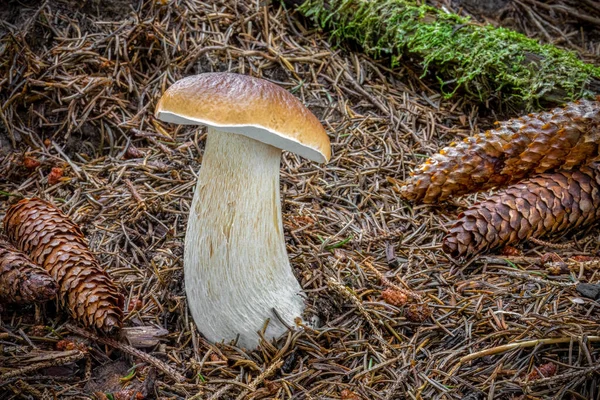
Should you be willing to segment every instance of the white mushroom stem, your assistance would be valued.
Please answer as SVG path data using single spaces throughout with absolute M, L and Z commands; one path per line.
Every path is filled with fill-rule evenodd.
M 295 318 L 301 316 L 304 308 L 300 285 L 293 274 L 288 259 L 284 239 L 279 191 L 279 175 L 281 150 L 246 137 L 209 128 L 204 155 L 190 212 L 185 243 L 184 268 L 186 291 L 190 310 L 199 330 L 211 341 L 233 340 L 239 335 L 238 345 L 249 348 L 257 348 L 259 341 L 258 331 L 262 329 L 266 320 L 271 319 L 264 336 L 268 339 L 282 335 L 287 329 L 275 316 L 271 309 L 275 308 L 282 319 L 293 327 Z

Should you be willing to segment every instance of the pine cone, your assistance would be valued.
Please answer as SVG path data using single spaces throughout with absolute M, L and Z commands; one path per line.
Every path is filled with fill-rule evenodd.
M 596 101 L 581 100 L 550 111 L 530 115 L 500 123 L 498 128 L 467 138 L 462 143 L 453 143 L 429 159 L 416 170 L 401 189 L 401 195 L 409 200 L 433 203 L 446 200 L 453 196 L 510 184 L 532 175 L 557 170 L 569 170 L 579 165 L 584 165 L 600 158 L 600 98 Z
M 31 262 L 26 255 L 22 253 L 4 239 L 0 237 L 0 302 L 13 303 L 29 303 L 44 302 L 53 298 L 57 292 L 57 286 L 55 281 L 45 270 Z
M 106 333 L 113 333 L 122 326 L 124 299 L 106 272 L 101 268 L 88 248 L 83 235 L 78 226 L 51 204 L 40 199 L 23 199 L 9 208 L 4 219 L 4 228 L 9 238 L 17 247 L 31 256 L 32 261 L 44 267 L 58 283 L 61 306 L 67 310 L 74 319 L 89 327 L 94 327 Z
M 454 257 L 470 256 L 491 249 L 529 239 L 550 235 L 561 234 L 571 230 L 589 225 L 600 219 L 600 163 L 593 163 L 578 170 L 542 174 L 500 191 L 462 213 L 443 241 L 443 251 Z

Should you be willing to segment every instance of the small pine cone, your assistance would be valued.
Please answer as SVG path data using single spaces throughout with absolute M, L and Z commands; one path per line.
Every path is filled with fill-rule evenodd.
M 21 252 L 4 239 L 0 237 L 0 302 L 11 303 L 29 303 L 44 302 L 53 299 L 57 292 L 57 286 L 55 280 L 42 268 L 34 264 Z
M 119 330 L 122 324 L 124 299 L 111 279 L 99 265 L 89 249 L 82 233 L 78 226 L 51 204 L 40 199 L 23 199 L 9 208 L 4 219 L 4 228 L 10 240 L 20 249 L 30 255 L 32 260 L 42 266 L 58 282 L 61 306 L 67 310 L 72 317 L 86 326 L 98 329 L 109 334 Z
M 529 373 L 527 379 L 530 380 L 534 380 L 542 378 L 547 378 L 556 375 L 558 368 L 556 364 L 552 362 L 547 363 L 542 365 L 535 369 Z
M 436 154 L 415 170 L 400 191 L 402 196 L 409 200 L 433 203 L 447 200 L 449 197 L 510 184 L 532 175 L 561 169 L 566 170 L 598 160 L 600 153 L 600 99 L 596 101 L 581 100 L 550 111 L 530 115 L 500 123 L 498 127 L 465 139 L 459 143 L 453 143 Z
M 534 238 L 562 233 L 588 225 L 600 219 L 600 163 L 593 163 L 574 171 L 564 171 L 542 174 L 498 192 L 487 199 L 471 207 L 460 215 L 443 241 L 443 251 L 454 257 L 468 256 L 499 247 Z

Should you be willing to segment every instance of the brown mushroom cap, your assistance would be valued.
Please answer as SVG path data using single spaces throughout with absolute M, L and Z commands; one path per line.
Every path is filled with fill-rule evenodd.
M 220 130 L 244 135 L 253 139 L 296 154 L 317 162 L 327 162 L 331 155 L 330 142 L 325 130 L 317 118 L 295 97 L 283 88 L 266 80 L 233 73 L 204 73 L 179 80 L 167 89 L 159 101 L 155 114 L 157 118 L 163 121 L 181 124 L 206 125 Z

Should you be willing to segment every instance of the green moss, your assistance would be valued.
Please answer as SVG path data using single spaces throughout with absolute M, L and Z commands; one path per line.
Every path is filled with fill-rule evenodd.
M 439 80 L 442 92 L 449 98 L 458 91 L 482 102 L 493 96 L 498 96 L 505 102 L 533 109 L 539 108 L 540 102 L 559 103 L 593 95 L 591 88 L 600 87 L 600 68 L 580 61 L 575 54 L 557 48 L 551 45 L 544 45 L 519 33 L 506 29 L 480 25 L 466 18 L 431 7 L 404 0 L 308 0 L 300 6 L 300 11 L 317 22 L 322 28 L 330 30 L 334 41 L 351 40 L 356 42 L 368 53 L 374 56 L 391 56 L 392 64 L 397 66 L 403 57 L 410 57 L 422 64 L 424 74 L 431 73 Z

